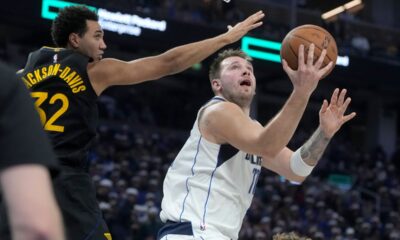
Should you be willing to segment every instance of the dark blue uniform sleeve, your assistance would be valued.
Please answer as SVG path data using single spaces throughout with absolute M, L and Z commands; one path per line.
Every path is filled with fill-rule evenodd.
M 51 147 L 49 140 L 40 123 L 38 114 L 34 108 L 33 101 L 27 89 L 22 82 L 22 80 L 17 79 L 15 72 L 9 69 L 4 64 L 0 63 L 0 170 L 12 166 L 20 164 L 38 164 L 46 166 L 50 169 L 53 176 L 57 171 L 57 159 Z

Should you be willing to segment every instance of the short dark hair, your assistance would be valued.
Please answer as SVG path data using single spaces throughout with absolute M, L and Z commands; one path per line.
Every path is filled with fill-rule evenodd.
M 216 78 L 219 78 L 220 74 L 220 65 L 223 60 L 227 58 L 235 56 L 240 57 L 250 62 L 252 61 L 252 58 L 250 57 L 240 49 L 228 49 L 219 53 L 218 55 L 213 61 L 210 67 L 209 74 L 210 81 Z
M 81 5 L 77 5 L 73 6 L 66 7 L 60 10 L 58 15 L 53 22 L 52 25 L 51 33 L 54 44 L 58 47 L 66 47 L 68 43 L 69 39 L 69 35 L 72 33 L 76 33 L 82 37 L 87 30 L 87 25 L 86 20 L 98 21 L 98 15 L 85 6 Z

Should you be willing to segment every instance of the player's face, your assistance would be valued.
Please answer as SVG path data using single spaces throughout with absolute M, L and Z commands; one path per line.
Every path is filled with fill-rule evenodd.
M 105 50 L 107 46 L 106 45 L 103 38 L 104 37 L 104 33 L 101 27 L 97 21 L 88 20 L 86 21 L 87 25 L 87 30 L 84 35 L 80 38 L 78 50 L 84 54 L 85 55 L 90 57 L 95 61 L 97 61 L 101 60 Z
M 221 63 L 220 81 L 221 85 L 221 91 L 224 97 L 231 101 L 235 102 L 241 106 L 248 106 L 251 102 L 255 94 L 256 84 L 256 79 L 254 75 L 253 68 L 252 64 L 246 60 L 240 57 L 235 56 L 224 59 Z

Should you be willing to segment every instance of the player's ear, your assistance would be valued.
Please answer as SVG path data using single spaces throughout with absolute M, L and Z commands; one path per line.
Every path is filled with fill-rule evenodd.
M 77 33 L 70 33 L 69 37 L 69 41 L 70 45 L 74 48 L 78 48 L 79 46 L 80 37 L 79 36 Z
M 218 91 L 220 90 L 222 86 L 221 87 L 221 83 L 220 79 L 216 78 L 214 79 L 212 79 L 211 82 L 212 88 L 214 91 Z

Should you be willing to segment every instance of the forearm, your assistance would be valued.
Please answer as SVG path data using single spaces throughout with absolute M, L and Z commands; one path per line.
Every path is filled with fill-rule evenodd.
M 300 183 L 304 181 L 304 180 L 311 172 L 320 159 L 330 141 L 330 138 L 326 137 L 319 127 L 310 138 L 311 139 L 307 140 L 301 148 L 294 152 L 287 148 L 285 148 L 272 160 L 264 156 L 263 166 L 272 170 L 283 176 L 288 179 Z
M 165 58 L 165 62 L 169 63 L 171 66 L 170 70 L 170 74 L 174 74 L 182 71 L 190 67 L 194 64 L 200 62 L 218 50 L 230 43 L 228 38 L 225 33 L 212 38 L 201 41 L 188 44 L 173 48 L 163 54 Z
M 266 146 L 269 152 L 267 154 L 273 157 L 281 151 L 288 143 L 292 137 L 297 127 L 304 112 L 309 99 L 309 97 L 301 94 L 294 91 L 292 93 L 282 109 L 265 127 L 261 137 L 262 141 L 263 141 L 262 146 Z
M 322 130 L 318 127 L 309 140 L 302 146 L 300 150 L 301 156 L 304 162 L 309 165 L 311 166 L 315 166 L 317 164 L 325 150 L 330 141 L 330 138 L 326 137 Z
M 60 240 L 64 239 L 61 215 L 53 194 L 49 174 L 44 167 L 35 164 L 29 165 L 28 164 L 9 168 L 0 174 L 0 178 L 8 210 L 11 231 L 14 239 L 18 240 L 37 239 Z

